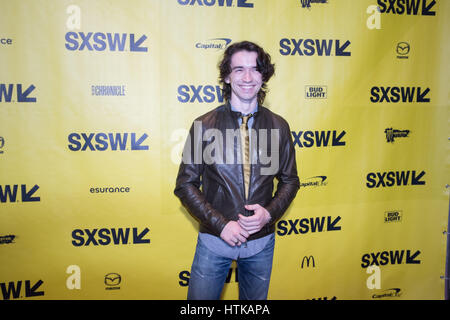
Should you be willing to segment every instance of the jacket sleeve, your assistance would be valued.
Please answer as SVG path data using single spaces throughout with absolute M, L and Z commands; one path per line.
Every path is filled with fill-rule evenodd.
M 175 195 L 179 198 L 184 207 L 188 210 L 190 214 L 196 218 L 209 229 L 219 236 L 225 226 L 229 222 L 219 211 L 212 207 L 206 199 L 203 192 L 200 189 L 201 179 L 204 169 L 204 165 L 202 155 L 203 148 L 202 133 L 200 121 L 195 121 L 190 130 L 184 147 L 182 160 L 179 169 L 176 181 L 176 186 L 174 191 Z
M 271 215 L 271 220 L 269 221 L 269 225 L 275 224 L 285 212 L 295 197 L 300 186 L 299 179 L 297 173 L 296 159 L 294 146 L 293 144 L 291 132 L 288 124 L 286 122 L 286 127 L 282 130 L 280 140 L 281 141 L 280 148 L 279 172 L 275 175 L 278 181 L 277 189 L 270 203 L 265 207 Z

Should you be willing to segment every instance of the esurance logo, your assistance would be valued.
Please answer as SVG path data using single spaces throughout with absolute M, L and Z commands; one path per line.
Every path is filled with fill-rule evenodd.
M 177 90 L 178 94 L 177 98 L 179 102 L 184 103 L 212 103 L 217 101 L 219 103 L 223 103 L 224 99 L 222 94 L 221 87 L 217 85 L 216 86 L 208 85 L 180 85 Z
M 108 150 L 115 151 L 124 151 L 149 150 L 149 145 L 142 145 L 149 135 L 145 134 L 145 133 L 138 137 L 136 133 L 72 133 L 68 135 L 68 148 L 72 151 L 104 151 Z
M 232 7 L 253 8 L 254 4 L 248 0 L 194 0 L 178 0 L 178 4 L 186 6 L 187 5 L 194 6 L 192 5 L 205 6 L 209 6 L 209 7 L 217 5 L 221 7 Z
M 114 51 L 122 52 L 126 51 L 133 52 L 147 52 L 148 48 L 143 45 L 148 36 L 144 35 L 138 36 L 132 33 L 129 34 L 125 33 L 115 33 L 89 32 L 86 34 L 83 32 L 77 32 L 71 31 L 66 33 L 65 38 L 66 41 L 65 46 L 67 50 L 74 51 L 81 51 L 85 50 L 92 51 L 109 51 L 116 52 Z
M 279 43 L 280 47 L 279 53 L 285 56 L 289 55 L 310 56 L 351 56 L 351 51 L 346 51 L 351 43 L 348 39 L 342 44 L 340 40 L 328 39 L 292 39 L 282 38 Z
M 72 231 L 72 244 L 77 247 L 84 246 L 94 245 L 95 246 L 101 245 L 103 246 L 111 244 L 117 245 L 138 244 L 150 244 L 150 239 L 144 238 L 149 231 L 149 228 L 146 228 L 139 232 L 137 227 L 131 228 L 117 228 L 85 229 L 76 229 Z M 132 235 L 129 234 L 131 230 Z
M 21 84 L 8 84 L 0 83 L 0 102 L 36 102 L 36 97 L 32 97 L 31 94 L 36 87 L 32 84 L 28 86 Z M 16 95 L 13 95 L 14 91 L 16 92 Z M 12 98 L 16 98 L 15 100 Z
M 416 15 L 435 16 L 436 12 L 431 10 L 434 6 L 436 4 L 436 0 L 377 0 L 378 6 L 381 13 L 388 13 L 402 15 L 402 14 L 411 15 Z
M 422 179 L 426 172 L 422 170 L 420 173 L 414 170 L 412 171 L 400 171 L 378 172 L 374 172 L 368 173 L 366 178 L 367 180 L 366 186 L 369 188 L 390 187 L 397 186 L 422 185 L 424 185 L 427 183 Z

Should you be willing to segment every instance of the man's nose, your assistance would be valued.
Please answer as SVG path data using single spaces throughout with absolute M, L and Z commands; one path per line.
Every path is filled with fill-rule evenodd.
M 251 81 L 252 79 L 250 70 L 246 70 L 245 72 L 244 70 L 243 80 L 246 81 Z

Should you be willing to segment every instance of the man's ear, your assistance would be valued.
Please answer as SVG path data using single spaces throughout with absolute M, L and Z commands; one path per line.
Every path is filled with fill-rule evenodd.
M 225 83 L 230 84 L 230 78 L 228 75 L 224 80 Z

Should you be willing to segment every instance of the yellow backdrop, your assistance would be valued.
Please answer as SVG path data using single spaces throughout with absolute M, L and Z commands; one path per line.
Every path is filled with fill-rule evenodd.
M 281 1 L 259 0 L 169 0 L 98 1 L 0 0 L 0 73 L 0 299 L 185 299 L 198 226 L 173 194 L 182 147 L 192 120 L 222 103 L 217 66 L 227 44 L 243 40 L 255 41 L 270 53 L 276 65 L 276 75 L 270 82 L 266 106 L 289 120 L 296 149 L 299 174 L 302 185 L 296 199 L 278 224 L 270 299 L 440 299 L 444 298 L 445 237 L 448 209 L 449 146 L 448 35 L 450 6 L 449 1 L 421 0 L 394 1 L 378 0 Z M 236 265 L 232 265 L 223 298 L 234 299 L 238 296 Z

